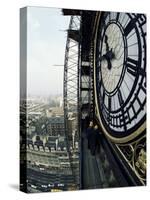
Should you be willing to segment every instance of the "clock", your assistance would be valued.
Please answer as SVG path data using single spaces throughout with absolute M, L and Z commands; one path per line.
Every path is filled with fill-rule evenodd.
M 113 140 L 119 142 L 126 142 L 135 138 L 145 130 L 146 112 L 146 16 L 142 14 L 122 13 L 112 12 L 102 12 L 96 15 L 96 28 L 94 51 L 94 71 L 95 95 L 97 110 L 97 114 L 102 128 L 108 137 Z

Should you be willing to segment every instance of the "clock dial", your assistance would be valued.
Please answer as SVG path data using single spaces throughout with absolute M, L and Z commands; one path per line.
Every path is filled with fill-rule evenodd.
M 103 83 L 105 88 L 109 93 L 113 91 L 115 91 L 114 90 L 118 84 L 123 69 L 123 65 L 122 64 L 124 61 L 124 43 L 121 31 L 118 25 L 114 24 L 116 23 L 112 23 L 106 28 L 102 43 L 101 51 L 102 56 L 101 63 L 101 72 Z M 114 30 L 113 35 L 111 31 L 111 30 Z
M 120 138 L 129 136 L 135 132 L 135 136 L 136 137 L 140 131 L 134 132 L 141 127 L 145 121 L 146 117 L 146 113 L 145 109 L 146 103 L 146 18 L 144 14 L 115 13 L 111 12 L 102 12 L 100 18 L 97 23 L 96 52 L 95 51 L 96 60 L 95 64 L 96 68 L 95 72 L 96 82 L 97 99 L 100 118 L 103 125 L 108 133 L 113 137 Z

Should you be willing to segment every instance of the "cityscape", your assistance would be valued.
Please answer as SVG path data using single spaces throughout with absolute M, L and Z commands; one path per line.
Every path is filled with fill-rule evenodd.
M 65 132 L 64 127 L 64 118 L 63 103 L 62 96 L 52 96 L 54 97 L 44 98 L 35 97 L 33 98 L 28 98 L 26 105 L 22 103 L 21 110 L 21 115 L 27 115 L 26 124 L 26 142 L 21 137 L 21 151 L 25 151 L 26 155 L 27 163 L 27 188 L 28 192 L 56 191 L 67 190 L 75 190 L 79 188 L 79 147 L 76 118 L 77 113 L 71 112 L 70 113 L 68 121 L 69 123 L 69 139 L 71 144 L 69 150 L 71 153 L 71 159 L 68 153 L 66 142 Z M 74 169 L 73 171 L 72 166 Z

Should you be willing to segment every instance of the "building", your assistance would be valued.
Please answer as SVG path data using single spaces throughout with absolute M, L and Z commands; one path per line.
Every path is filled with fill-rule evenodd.
M 59 116 L 55 117 L 48 118 L 47 125 L 47 132 L 49 136 L 56 136 L 61 135 L 59 136 L 64 136 L 65 132 L 64 131 L 64 118 L 63 116 L 57 117 Z
M 26 147 L 27 153 L 27 174 L 28 190 L 33 192 L 32 188 L 37 189 L 37 191 L 50 191 L 55 189 L 68 190 L 75 187 L 74 177 L 72 173 L 73 173 L 71 167 L 70 160 L 69 156 L 65 147 L 60 148 L 59 143 L 61 141 L 63 141 L 61 137 L 60 141 L 58 143 L 58 148 L 56 149 L 53 147 L 48 148 L 47 144 L 45 143 L 38 137 L 36 141 L 35 142 L 31 141 L 28 142 Z M 74 162 L 76 162 L 76 158 L 75 157 Z
M 48 118 L 56 116 L 63 116 L 64 114 L 63 107 L 52 107 L 46 110 L 46 115 Z

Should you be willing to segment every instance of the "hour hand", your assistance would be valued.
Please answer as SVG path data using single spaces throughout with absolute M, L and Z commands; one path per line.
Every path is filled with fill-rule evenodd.
M 112 67 L 112 64 L 110 60 L 111 59 L 107 59 L 108 67 L 109 71 Z
M 110 60 L 111 60 L 115 58 L 115 56 L 113 52 L 112 51 L 112 47 L 111 50 L 107 51 L 106 54 L 103 55 L 100 59 L 100 61 L 105 60 L 103 59 Z

